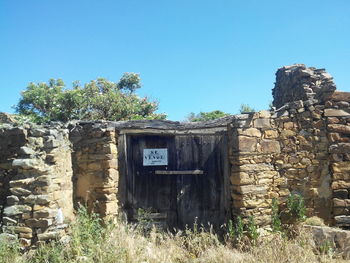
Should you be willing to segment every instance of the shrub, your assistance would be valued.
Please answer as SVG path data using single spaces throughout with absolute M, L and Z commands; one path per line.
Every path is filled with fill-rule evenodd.
M 297 221 L 305 221 L 306 217 L 306 210 L 304 200 L 302 196 L 297 194 L 292 194 L 288 197 L 287 202 L 287 212 L 289 216 L 293 219 Z

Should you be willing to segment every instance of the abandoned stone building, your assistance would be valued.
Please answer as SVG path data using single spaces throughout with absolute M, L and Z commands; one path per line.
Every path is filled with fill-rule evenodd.
M 280 68 L 276 74 L 276 82 L 272 93 L 274 109 L 231 116 L 212 121 L 196 123 L 183 123 L 167 121 L 128 121 L 118 122 L 96 121 L 77 121 L 65 124 L 59 123 L 45 125 L 1 123 L 0 128 L 0 215 L 1 232 L 16 233 L 24 245 L 29 245 L 57 237 L 64 231 L 65 223 L 74 219 L 74 212 L 79 202 L 85 204 L 106 219 L 124 215 L 131 221 L 136 219 L 138 209 L 150 209 L 157 219 L 172 227 L 182 227 L 193 224 L 196 219 L 198 223 L 220 225 L 239 215 L 243 217 L 253 216 L 258 225 L 268 225 L 271 221 L 271 202 L 275 197 L 281 205 L 292 192 L 304 196 L 308 215 L 322 217 L 329 225 L 350 228 L 350 93 L 337 91 L 332 78 L 324 69 L 309 68 L 300 64 Z

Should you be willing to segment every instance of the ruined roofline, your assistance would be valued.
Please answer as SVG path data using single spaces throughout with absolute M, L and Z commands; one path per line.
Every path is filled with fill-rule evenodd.
M 86 126 L 86 125 L 94 127 L 113 128 L 118 130 L 129 129 L 145 129 L 168 130 L 180 130 L 199 129 L 222 128 L 226 128 L 228 124 L 232 122 L 236 115 L 230 115 L 224 117 L 213 120 L 208 121 L 196 122 L 184 122 L 165 120 L 140 120 L 118 121 L 105 121 L 101 120 L 97 121 L 78 121 L 70 122 L 70 126 Z

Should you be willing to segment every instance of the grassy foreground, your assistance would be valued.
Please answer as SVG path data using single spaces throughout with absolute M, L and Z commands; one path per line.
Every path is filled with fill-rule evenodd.
M 39 249 L 20 254 L 20 249 L 16 242 L 0 242 L 0 262 L 13 263 L 25 263 L 48 262 L 52 263 L 71 262 L 104 262 L 108 263 L 119 262 L 145 263 L 150 262 L 202 262 L 209 263 L 240 262 L 244 263 L 257 262 L 291 262 L 301 263 L 320 262 L 345 262 L 334 255 L 331 250 L 326 248 L 322 251 L 316 248 L 308 233 L 297 231 L 293 238 L 288 238 L 280 232 L 263 237 L 261 235 L 253 241 L 243 237 L 238 243 L 229 234 L 224 240 L 213 233 L 196 227 L 192 230 L 188 230 L 174 234 L 166 233 L 155 229 L 146 230 L 144 226 L 134 226 L 119 222 L 114 224 L 110 223 L 105 226 L 101 226 L 99 218 L 95 215 L 88 215 L 85 209 L 80 209 L 76 222 L 70 226 L 70 239 L 52 242 L 42 246 Z

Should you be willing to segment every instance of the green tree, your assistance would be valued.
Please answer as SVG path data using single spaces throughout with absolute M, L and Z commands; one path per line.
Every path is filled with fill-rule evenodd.
M 241 104 L 240 107 L 239 112 L 240 110 L 240 113 L 252 112 L 256 112 L 254 111 L 256 110 L 247 104 Z
M 66 121 L 78 119 L 85 120 L 96 120 L 96 119 L 117 121 L 120 120 L 143 119 L 165 119 L 167 115 L 154 113 L 158 108 L 158 102 L 149 100 L 147 97 L 140 97 L 134 92 L 141 87 L 140 78 L 138 74 L 134 73 L 124 73 L 120 81 L 116 83 L 103 78 L 99 78 L 91 81 L 83 86 L 78 82 L 74 82 L 72 89 L 67 89 L 64 83 L 61 79 L 56 80 L 50 79 L 48 83 L 30 83 L 25 91 L 21 93 L 22 97 L 15 108 L 20 115 L 29 117 L 33 121 L 39 123 L 51 121 Z
M 192 122 L 207 121 L 212 120 L 231 115 L 228 113 L 226 113 L 219 110 L 213 110 L 215 111 L 207 112 L 201 112 L 198 114 L 196 114 L 192 112 L 187 116 L 186 120 Z

